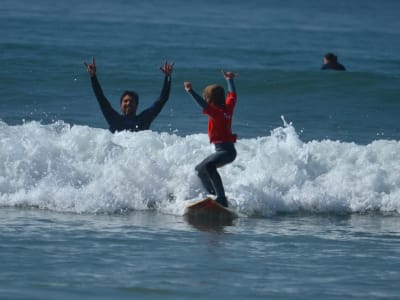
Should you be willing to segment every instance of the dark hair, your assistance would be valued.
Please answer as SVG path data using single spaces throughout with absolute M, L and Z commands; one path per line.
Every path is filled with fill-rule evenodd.
M 204 88 L 203 93 L 203 95 L 206 101 L 220 107 L 224 108 L 225 106 L 225 91 L 223 87 L 219 85 L 215 84 L 208 86 Z
M 331 53 L 328 53 L 324 56 L 328 61 L 333 62 L 337 62 L 337 56 L 335 54 Z
M 137 106 L 139 102 L 139 97 L 137 93 L 133 91 L 129 91 L 127 90 L 123 92 L 120 98 L 120 105 L 122 102 L 123 98 L 127 95 L 131 96 L 132 98 L 136 103 Z

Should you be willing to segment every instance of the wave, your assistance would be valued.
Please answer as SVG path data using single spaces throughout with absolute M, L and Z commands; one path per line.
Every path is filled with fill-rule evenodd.
M 205 134 L 194 134 L 183 137 L 174 134 L 145 131 L 136 133 L 124 132 L 113 134 L 106 130 L 84 126 L 72 126 L 60 120 L 50 125 L 33 122 L 12 126 L 0 121 L 0 207 L 35 207 L 63 212 L 84 213 L 118 213 L 133 210 L 157 210 L 164 213 L 182 214 L 185 200 L 200 197 L 203 191 L 194 170 L 194 166 L 214 150 Z M 400 166 L 400 142 L 392 140 L 377 140 L 367 145 L 328 140 L 302 142 L 293 126 L 284 121 L 283 127 L 274 128 L 268 136 L 237 140 L 238 157 L 233 163 L 219 169 L 231 204 L 243 216 L 268 216 L 280 213 L 295 213 L 299 212 L 326 213 L 400 212 L 400 180 L 398 173 Z

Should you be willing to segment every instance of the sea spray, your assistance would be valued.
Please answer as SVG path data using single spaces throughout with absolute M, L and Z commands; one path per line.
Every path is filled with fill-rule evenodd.
M 31 122 L 15 126 L 0 123 L 0 206 L 26 206 L 65 212 L 86 213 L 112 213 L 133 210 L 158 210 L 166 213 L 181 214 L 185 200 L 200 197 L 204 192 L 194 169 L 197 164 L 214 150 L 208 141 L 206 134 L 193 134 L 182 137 L 174 134 L 145 131 L 136 133 L 124 132 L 112 134 L 106 130 L 81 126 L 75 126 L 59 121 L 49 125 Z M 346 213 L 376 211 L 381 212 L 400 212 L 400 180 L 397 175 L 400 165 L 400 143 L 392 140 L 378 140 L 366 145 L 329 140 L 302 142 L 293 125 L 283 119 L 284 125 L 271 131 L 270 135 L 249 139 L 238 139 L 237 146 L 238 157 L 233 163 L 219 169 L 230 203 L 243 216 L 266 216 L 278 213 L 295 213 L 301 211 L 313 213 Z

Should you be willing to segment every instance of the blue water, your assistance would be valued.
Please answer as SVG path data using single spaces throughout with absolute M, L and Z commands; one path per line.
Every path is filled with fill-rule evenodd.
M 125 1 L 13 1 L 3 0 L 0 6 L 0 299 L 185 299 L 189 298 L 254 299 L 394 299 L 398 298 L 400 213 L 400 127 L 397 121 L 400 109 L 400 64 L 399 1 L 246 1 Z M 185 200 L 199 197 L 203 191 L 193 167 L 213 150 L 207 139 L 206 118 L 183 89 L 183 81 L 191 81 L 198 92 L 209 83 L 223 83 L 221 68 L 238 72 L 236 84 L 239 97 L 234 119 L 234 131 L 239 135 L 237 160 L 220 170 L 228 197 L 241 217 L 230 224 L 195 223 L 182 217 Z M 132 89 L 140 94 L 139 111 L 150 105 L 160 92 L 163 77 L 159 69 L 164 59 L 175 61 L 171 98 L 148 132 L 110 134 L 93 94 L 83 61 L 89 61 L 92 55 L 96 56 L 98 76 L 106 95 L 115 107 L 123 90 Z M 325 52 L 335 52 L 348 71 L 344 72 L 320 71 Z

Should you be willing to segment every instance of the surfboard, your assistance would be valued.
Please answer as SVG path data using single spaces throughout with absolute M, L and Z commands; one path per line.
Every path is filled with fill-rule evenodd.
M 197 201 L 193 202 L 187 205 L 186 206 L 184 212 L 184 216 L 189 217 L 201 218 L 208 219 L 232 220 L 238 217 L 237 213 L 233 210 L 229 208 L 223 206 L 218 203 L 211 197 L 205 197 L 207 198 Z

